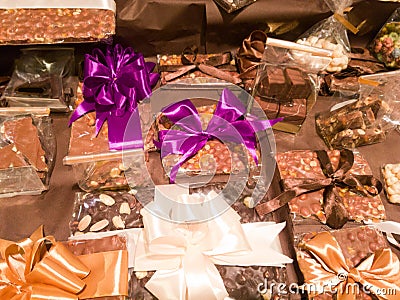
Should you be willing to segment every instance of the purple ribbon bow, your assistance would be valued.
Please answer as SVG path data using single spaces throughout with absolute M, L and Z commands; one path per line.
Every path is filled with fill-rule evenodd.
M 204 147 L 208 140 L 212 138 L 217 138 L 222 142 L 226 141 L 244 144 L 252 156 L 255 162 L 258 162 L 256 151 L 256 138 L 255 133 L 270 127 L 283 119 L 281 118 L 270 120 L 260 120 L 249 117 L 246 119 L 242 118 L 246 112 L 246 108 L 229 89 L 225 88 L 222 93 L 213 116 L 209 122 L 206 129 L 203 131 L 201 120 L 198 112 L 192 102 L 187 99 L 174 103 L 162 109 L 162 113 L 177 126 L 179 126 L 180 130 L 163 130 L 159 132 L 159 141 L 155 141 L 155 145 L 161 150 L 161 158 L 171 154 L 178 154 L 182 156 L 170 172 L 170 181 L 174 183 L 179 169 L 182 164 Z
M 108 125 L 108 132 L 109 146 L 110 150 L 117 150 L 137 148 L 142 148 L 143 144 L 139 113 L 137 107 L 139 101 L 150 96 L 152 92 L 151 88 L 158 82 L 159 74 L 150 72 L 156 64 L 149 62 L 145 62 L 143 55 L 140 53 L 136 53 L 129 47 L 124 49 L 121 45 L 117 44 L 114 48 L 108 47 L 105 54 L 99 49 L 94 49 L 92 55 L 85 54 L 85 62 L 83 88 L 84 101 L 75 109 L 70 119 L 69 125 L 85 114 L 91 111 L 96 111 L 96 136 L 107 119 Z M 133 125 L 131 130 L 127 130 L 128 121 L 130 126 Z

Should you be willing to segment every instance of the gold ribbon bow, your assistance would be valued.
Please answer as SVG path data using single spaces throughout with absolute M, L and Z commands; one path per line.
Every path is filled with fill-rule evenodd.
M 397 256 L 388 248 L 377 251 L 353 268 L 347 264 L 342 251 L 336 239 L 328 232 L 323 232 L 314 236 L 311 240 L 299 243 L 298 262 L 304 276 L 305 288 L 312 294 L 319 294 L 325 292 L 337 293 L 336 300 L 355 300 L 358 292 L 363 291 L 374 294 L 381 300 L 395 300 L 399 298 L 400 292 L 400 265 Z M 311 255 L 304 255 L 304 252 Z
M 43 237 L 43 227 L 39 227 L 31 236 L 17 243 L 13 243 L 5 240 L 0 240 L 0 246 L 2 259 L 0 259 L 0 299 L 30 299 L 34 300 L 38 299 L 78 299 L 77 294 L 83 290 L 86 284 L 82 279 L 86 277 L 90 271 L 87 267 L 62 244 L 56 242 L 52 236 Z
M 76 256 L 61 242 L 56 242 L 53 236 L 45 236 L 41 225 L 31 236 L 17 243 L 5 240 L 0 240 L 0 300 L 32 300 L 55 299 L 59 300 L 82 299 L 108 296 L 127 295 L 127 284 L 128 278 L 127 274 L 128 264 L 127 251 L 112 251 Z
M 228 294 L 215 264 L 239 266 L 280 266 L 286 263 L 292 263 L 291 259 L 282 254 L 277 242 L 277 236 L 284 227 L 284 223 L 279 224 L 264 222 L 244 224 L 240 224 L 240 216 L 230 207 L 227 212 L 213 219 L 203 223 L 181 224 L 171 222 L 152 215 L 146 209 L 142 209 L 144 228 L 138 238 L 135 256 L 135 271 L 150 271 L 157 270 L 145 286 L 159 299 L 178 300 L 188 299 L 192 300 L 215 299 L 221 300 L 226 298 Z

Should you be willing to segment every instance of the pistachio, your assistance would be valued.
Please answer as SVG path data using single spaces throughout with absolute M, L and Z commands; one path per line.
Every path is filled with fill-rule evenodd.
M 83 231 L 88 227 L 92 220 L 92 217 L 89 215 L 84 216 L 79 222 L 78 225 L 78 229 L 79 231 Z
M 106 194 L 100 194 L 99 198 L 101 202 L 108 206 L 111 206 L 115 204 L 115 199 L 110 196 Z

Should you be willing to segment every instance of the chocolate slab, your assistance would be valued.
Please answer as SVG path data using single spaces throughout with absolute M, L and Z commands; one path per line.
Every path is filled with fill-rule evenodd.
M 333 231 L 331 233 L 338 243 L 341 249 L 347 264 L 351 268 L 355 267 L 363 260 L 376 251 L 381 250 L 388 247 L 386 240 L 382 233 L 375 229 L 368 227 L 361 226 L 357 227 L 349 228 Z M 302 251 L 301 246 L 296 248 L 297 260 L 301 271 L 302 265 L 302 261 L 311 257 L 307 251 L 303 250 Z M 309 299 L 320 300 L 327 300 L 336 299 L 335 296 L 327 292 L 323 294 L 312 297 L 310 295 Z M 357 299 L 362 300 L 368 300 L 375 299 L 369 294 L 364 293 L 361 288 L 357 290 Z M 319 233 L 306 233 L 300 238 L 299 242 L 305 242 L 309 240 Z
M 35 126 L 32 122 L 32 118 L 28 117 L 24 117 L 20 118 L 11 119 L 6 121 L 1 125 L 4 138 L 9 142 L 14 144 L 17 149 L 37 171 L 41 172 L 45 172 L 49 169 L 46 163 L 45 152 L 42 147 L 38 134 L 37 128 Z
M 115 32 L 115 16 L 113 11 L 101 9 L 90 9 L 78 8 L 74 9 L 62 8 L 37 8 L 33 9 L 23 8 L 15 9 L 0 9 L 0 17 L 2 21 L 0 24 L 0 44 L 44 44 L 66 42 L 83 42 L 104 40 L 110 38 Z
M 282 103 L 279 108 L 278 118 L 279 117 L 283 117 L 285 122 L 291 122 L 292 124 L 296 124 L 301 125 L 304 121 L 306 117 L 307 113 L 307 100 L 305 99 L 294 99 L 291 101 L 286 103 Z
M 289 82 L 290 87 L 288 91 L 288 96 L 286 96 L 290 99 L 294 99 L 307 98 L 310 96 L 311 92 L 311 85 L 309 79 L 307 79 L 307 75 L 303 72 L 298 69 L 292 68 L 286 68 L 285 71 L 286 80 Z
M 257 96 L 254 96 L 255 101 L 259 104 L 260 108 L 263 110 L 266 115 L 268 119 L 273 119 L 277 117 L 279 110 L 279 103 L 271 101 L 267 101 L 261 97 Z
M 90 232 L 99 232 L 133 228 L 144 227 L 140 213 L 142 206 L 140 202 L 130 192 L 126 191 L 116 192 L 108 191 L 103 193 L 77 193 L 74 206 L 74 211 L 70 223 L 70 227 L 71 235 L 78 235 Z
M 6 169 L 16 167 L 28 166 L 28 165 L 24 158 L 21 154 L 16 148 L 14 144 L 10 144 L 0 148 L 0 169 Z
M 320 164 L 314 151 L 309 150 L 299 151 L 293 151 L 278 153 L 276 157 L 281 179 L 298 178 L 321 179 L 327 178 L 322 172 Z M 349 215 L 349 219 L 359 222 L 363 220 L 381 220 L 386 218 L 385 211 L 382 201 L 379 195 L 374 197 L 365 197 L 349 191 L 345 188 L 340 188 L 336 187 L 337 194 L 341 197 Z M 289 203 L 289 207 L 293 218 L 301 225 L 304 218 L 316 219 L 323 223 L 327 221 L 321 205 L 323 202 L 323 190 L 308 193 L 294 198 Z M 359 153 L 354 153 L 354 165 L 349 172 L 350 174 L 361 175 L 371 175 L 371 171 L 367 162 Z M 340 153 L 337 149 L 333 151 L 328 151 L 328 155 L 333 164 L 333 168 L 337 168 Z

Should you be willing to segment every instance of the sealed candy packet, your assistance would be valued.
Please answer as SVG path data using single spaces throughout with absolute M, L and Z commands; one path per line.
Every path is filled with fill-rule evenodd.
M 353 25 L 348 22 L 344 15 L 344 10 L 353 4 L 353 0 L 347 0 L 343 1 L 337 0 L 326 0 L 325 2 L 334 14 L 328 18 L 319 22 L 312 27 L 299 37 L 297 43 L 334 51 L 331 58 L 325 58 L 298 51 L 292 51 L 293 56 L 304 65 L 320 63 L 321 65 L 321 71 L 325 70 L 329 72 L 338 72 L 347 68 L 348 62 L 349 60 L 348 55 L 350 52 L 350 45 L 347 34 L 347 29 L 351 29 L 354 33 L 358 30 Z M 327 60 L 328 64 L 324 64 Z M 320 61 L 323 61 L 322 65 Z
M 383 26 L 373 40 L 370 45 L 370 50 L 378 60 L 382 62 L 389 68 L 400 68 L 400 9 L 396 9 Z
M 360 98 L 331 111 L 323 112 L 316 115 L 316 126 L 317 132 L 330 149 L 335 149 L 352 148 L 382 142 L 385 140 L 388 133 L 399 125 L 400 116 L 399 113 L 399 98 L 400 92 L 398 86 L 398 71 L 394 71 L 370 75 L 361 76 L 359 80 L 360 88 Z
M 108 47 L 104 53 L 99 49 L 95 49 L 91 55 L 86 54 L 85 61 L 83 88 L 83 100 L 75 109 L 70 119 L 71 133 L 68 155 L 64 159 L 64 164 L 72 165 L 79 185 L 84 191 L 90 191 L 104 189 L 122 189 L 128 187 L 128 182 L 136 186 L 144 186 L 149 183 L 145 170 L 142 130 L 143 122 L 150 122 L 150 118 L 145 118 L 149 111 L 145 109 L 149 104 L 146 100 L 152 93 L 151 88 L 157 83 L 159 75 L 150 71 L 155 67 L 154 63 L 145 62 L 142 54 L 134 52 L 132 48 L 124 48 L 118 44 L 114 48 Z M 131 178 L 126 178 L 125 173 L 129 169 Z
M 20 108 L 2 108 L 0 111 L 0 176 L 1 179 L 0 192 L 1 197 L 7 197 L 22 194 L 39 194 L 43 191 L 48 189 L 51 174 L 55 163 L 56 143 L 52 127 L 52 121 L 49 115 L 49 110 L 45 108 L 28 109 Z

